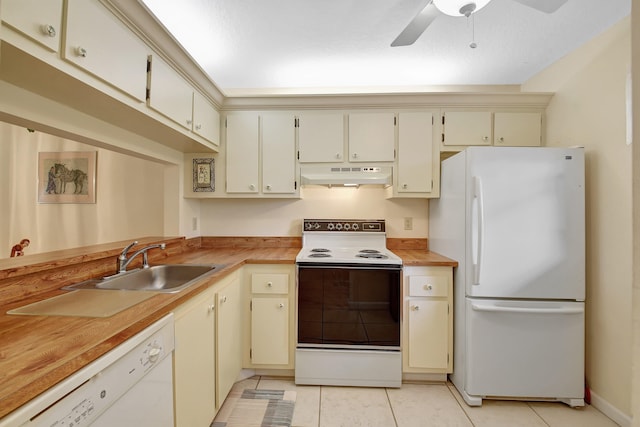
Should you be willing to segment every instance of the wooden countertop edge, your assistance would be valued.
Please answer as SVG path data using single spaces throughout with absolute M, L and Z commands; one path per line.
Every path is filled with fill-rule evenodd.
M 43 370 L 42 366 L 10 367 L 6 360 L 16 350 L 3 349 L 0 355 L 0 366 L 4 358 L 7 365 L 0 372 L 0 405 L 0 419 L 87 364 L 95 360 L 172 311 L 178 306 L 202 292 L 220 280 L 247 264 L 294 264 L 298 248 L 269 247 L 260 249 L 243 247 L 220 247 L 215 249 L 205 248 L 192 250 L 163 259 L 163 263 L 217 263 L 225 264 L 224 268 L 186 290 L 176 294 L 159 294 L 128 309 L 107 318 L 64 318 L 52 316 L 13 316 L 5 314 L 7 310 L 54 296 L 65 291 L 58 290 L 39 295 L 31 301 L 26 300 L 16 304 L 3 304 L 0 318 L 4 317 L 4 323 L 20 324 L 22 321 L 33 326 L 32 330 L 43 330 L 37 326 L 52 322 L 61 326 L 68 324 L 78 329 L 82 323 L 87 330 L 95 329 L 94 335 L 101 335 L 101 340 L 87 340 L 83 348 L 75 352 L 64 352 L 58 360 L 52 360 Z M 405 266 L 444 266 L 455 267 L 457 262 L 430 251 L 409 249 L 410 250 L 393 250 L 401 258 L 406 257 Z M 40 370 L 39 374 L 27 371 L 32 377 L 28 382 L 10 381 L 10 372 L 20 372 L 26 369 Z M 108 256 L 118 255 L 121 250 L 105 249 Z M 38 266 L 31 273 L 48 269 Z M 48 262 L 49 268 L 55 268 L 56 262 Z M 92 254 L 88 256 L 104 257 L 105 251 L 98 255 Z M 81 255 L 77 262 L 85 262 Z M 7 334 L 3 339 L 11 339 Z M 7 321 L 8 316 L 15 318 Z

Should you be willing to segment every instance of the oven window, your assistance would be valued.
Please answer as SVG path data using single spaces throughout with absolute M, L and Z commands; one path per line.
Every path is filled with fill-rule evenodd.
M 299 266 L 298 271 L 298 344 L 323 346 L 325 345 L 379 347 L 400 347 L 400 269 L 352 268 L 328 268 Z

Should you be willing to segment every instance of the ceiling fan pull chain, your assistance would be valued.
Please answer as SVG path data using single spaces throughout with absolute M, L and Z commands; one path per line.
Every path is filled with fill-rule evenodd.
M 471 22 L 472 34 L 472 40 L 470 44 L 469 45 L 470 48 L 474 49 L 477 47 L 477 43 L 475 41 L 475 17 L 474 19 L 475 14 L 471 14 L 471 15 L 467 17 L 468 23 L 469 21 Z

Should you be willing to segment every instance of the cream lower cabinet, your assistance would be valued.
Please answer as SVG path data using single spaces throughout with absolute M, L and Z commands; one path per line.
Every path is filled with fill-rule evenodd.
M 242 368 L 242 332 L 243 328 L 242 303 L 242 285 L 240 281 L 240 273 L 235 272 L 216 287 L 216 403 L 216 407 L 220 408 L 236 380 Z
M 174 385 L 175 419 L 176 427 L 206 426 L 210 425 L 216 413 L 215 364 L 215 293 L 213 289 L 209 289 L 194 299 L 182 305 L 174 311 L 175 319 Z
M 452 286 L 453 280 L 451 267 L 404 267 L 404 310 L 405 314 L 403 322 L 403 373 L 423 373 L 444 374 L 452 372 L 453 350 L 453 315 Z
M 295 339 L 293 335 L 294 327 L 294 307 L 295 265 L 269 265 L 247 265 L 244 269 L 244 277 L 247 284 L 246 296 L 247 308 L 245 323 L 245 346 L 244 367 L 249 368 L 280 369 L 293 369 L 294 347 Z

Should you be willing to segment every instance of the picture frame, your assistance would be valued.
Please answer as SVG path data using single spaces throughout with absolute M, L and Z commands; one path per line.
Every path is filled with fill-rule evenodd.
M 215 192 L 215 179 L 214 158 L 195 158 L 193 161 L 193 192 Z
M 38 203 L 96 203 L 96 168 L 97 152 L 92 150 L 87 152 L 38 152 Z

